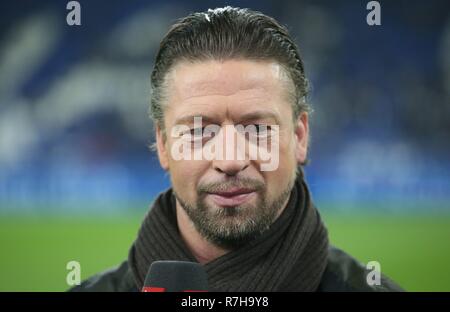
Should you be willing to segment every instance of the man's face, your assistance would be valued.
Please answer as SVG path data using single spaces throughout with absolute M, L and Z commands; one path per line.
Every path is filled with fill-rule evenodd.
M 179 205 L 183 207 L 199 232 L 206 238 L 214 243 L 227 247 L 234 247 L 266 230 L 281 212 L 288 200 L 296 175 L 297 164 L 305 161 L 308 141 L 308 118 L 305 112 L 294 122 L 289 94 L 290 82 L 279 65 L 268 61 L 256 61 L 240 59 L 223 61 L 181 62 L 176 65 L 168 76 L 167 93 L 167 101 L 164 107 L 165 137 L 158 126 L 157 131 L 157 142 L 159 159 L 162 167 L 170 172 L 172 184 Z M 213 142 L 227 151 L 234 151 L 234 157 L 224 157 L 180 159 L 175 156 L 173 147 L 187 137 L 190 145 L 194 146 L 194 141 L 202 143 L 202 147 L 194 147 L 191 152 L 204 148 Z M 249 157 L 249 145 L 239 147 L 239 142 L 248 141 L 252 135 L 257 137 L 257 145 L 265 142 L 273 156 L 278 157 L 277 167 L 270 171 L 261 170 L 262 166 L 267 160 Z M 194 132 L 194 117 L 201 117 L 202 127 L 215 124 L 219 130 L 219 134 L 206 137 Z M 255 125 L 256 129 L 268 129 L 248 134 L 243 134 L 235 129 L 237 125 Z M 188 135 L 182 138 L 171 135 L 174 127 L 181 127 L 188 130 Z M 276 151 L 271 144 L 276 140 Z

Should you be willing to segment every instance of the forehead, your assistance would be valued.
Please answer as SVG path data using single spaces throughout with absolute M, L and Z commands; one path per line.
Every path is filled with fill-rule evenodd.
M 169 75 L 173 90 L 180 95 L 189 96 L 202 95 L 212 90 L 212 93 L 220 91 L 223 95 L 230 94 L 243 89 L 262 88 L 270 88 L 287 79 L 285 72 L 280 65 L 274 62 L 245 60 L 232 60 L 222 61 L 208 60 L 210 61 L 182 62 L 175 66 Z
M 185 61 L 178 63 L 171 71 L 168 76 L 168 110 L 177 115 L 184 114 L 194 111 L 205 112 L 214 112 L 218 114 L 222 112 L 248 112 L 257 108 L 268 108 L 279 112 L 278 104 L 283 101 L 287 100 L 287 94 L 286 87 L 290 81 L 282 67 L 275 62 L 246 60 L 228 60 L 224 61 L 208 60 L 206 61 L 189 62 Z

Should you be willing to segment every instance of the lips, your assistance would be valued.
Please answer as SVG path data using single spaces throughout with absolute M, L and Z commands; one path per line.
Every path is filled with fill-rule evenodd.
M 225 191 L 214 192 L 210 194 L 212 194 L 219 195 L 225 197 L 231 197 L 239 195 L 244 194 L 252 193 L 253 191 L 252 189 L 244 188 L 231 188 Z
M 255 196 L 256 196 L 256 192 L 254 190 L 246 188 L 231 188 L 224 191 L 214 192 L 208 194 L 215 203 L 220 206 L 234 206 L 241 205 L 250 200 Z

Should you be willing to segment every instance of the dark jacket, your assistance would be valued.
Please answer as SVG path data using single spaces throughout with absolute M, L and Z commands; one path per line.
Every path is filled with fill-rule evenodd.
M 388 278 L 382 274 L 380 285 L 368 285 L 367 280 L 367 275 L 369 272 L 361 263 L 343 251 L 330 245 L 328 256 L 328 263 L 320 283 L 318 292 L 343 292 L 350 291 L 354 292 L 361 291 L 367 292 L 380 291 L 403 291 L 400 287 Z M 93 276 L 71 289 L 69 291 L 94 292 L 108 292 L 119 291 L 134 292 L 138 291 L 131 271 L 127 261 L 123 261 L 121 265 Z

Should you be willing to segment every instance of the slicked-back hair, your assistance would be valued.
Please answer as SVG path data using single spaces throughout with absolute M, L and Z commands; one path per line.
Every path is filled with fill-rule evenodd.
M 164 129 L 164 101 L 166 93 L 166 76 L 176 63 L 183 61 L 193 61 L 239 59 L 262 60 L 274 61 L 282 67 L 292 82 L 292 108 L 294 121 L 302 112 L 311 110 L 306 101 L 308 85 L 305 75 L 303 62 L 297 47 L 290 36 L 286 28 L 278 23 L 275 19 L 256 11 L 230 7 L 226 7 L 191 14 L 177 21 L 169 30 L 161 42 L 157 53 L 153 70 L 151 76 L 151 83 L 152 91 L 150 109 L 150 115 L 154 123 Z

